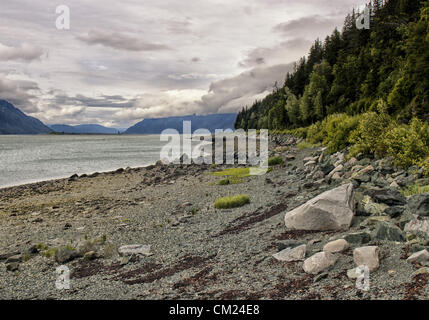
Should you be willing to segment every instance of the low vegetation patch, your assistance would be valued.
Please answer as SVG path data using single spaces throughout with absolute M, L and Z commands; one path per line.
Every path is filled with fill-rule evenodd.
M 240 178 L 234 177 L 229 177 L 231 178 L 226 178 L 219 181 L 218 184 L 219 185 L 225 185 L 238 184 L 243 182 L 244 181 Z
M 238 195 L 229 197 L 225 197 L 217 199 L 215 203 L 215 208 L 220 209 L 236 208 L 239 207 L 243 206 L 246 204 L 250 203 L 250 199 L 248 195 Z
M 421 186 L 417 184 L 409 186 L 405 189 L 404 189 L 400 192 L 405 196 L 409 196 L 426 193 L 429 193 L 429 185 L 423 186 Z
M 269 158 L 268 163 L 269 167 L 270 166 L 280 165 L 284 163 L 283 159 L 281 159 L 283 158 L 279 156 L 276 156 Z
M 250 175 L 250 168 L 231 168 L 220 171 L 211 173 L 211 175 L 216 176 L 228 177 L 232 177 L 241 178 L 246 177 Z
M 376 110 L 367 112 L 360 115 L 334 114 L 330 115 L 323 120 L 315 123 L 309 127 L 301 128 L 299 135 L 307 139 L 296 147 L 300 149 L 310 148 L 315 145 L 320 144 L 326 145 L 330 153 L 340 151 L 346 148 L 350 151 L 349 155 L 354 156 L 360 153 L 374 155 L 378 158 L 391 157 L 395 166 L 403 168 L 408 168 L 414 165 L 424 169 L 424 174 L 429 174 L 429 124 L 417 118 L 412 118 L 408 124 L 400 123 L 385 111 L 386 106 L 384 102 L 380 100 Z
M 226 169 L 221 171 L 210 173 L 211 175 L 225 177 L 225 178 L 219 181 L 217 185 L 223 185 L 238 184 L 243 182 L 243 178 L 248 177 L 250 174 L 250 168 L 229 168 L 231 169 Z
M 305 141 L 301 142 L 297 144 L 298 149 L 302 150 L 315 147 L 316 146 L 318 145 Z

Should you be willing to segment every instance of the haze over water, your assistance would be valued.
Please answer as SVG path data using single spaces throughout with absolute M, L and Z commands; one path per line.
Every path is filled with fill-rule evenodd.
M 159 140 L 159 135 L 46 135 L 5 135 L 0 137 L 0 188 L 33 182 L 68 177 L 74 174 L 87 174 L 115 170 L 119 168 L 147 166 L 159 160 L 161 148 L 167 143 Z

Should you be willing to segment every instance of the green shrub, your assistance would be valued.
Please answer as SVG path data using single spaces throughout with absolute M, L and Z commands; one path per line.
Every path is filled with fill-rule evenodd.
M 422 136 L 420 131 L 424 125 L 419 119 L 413 119 L 409 126 L 405 125 L 397 126 L 393 127 L 387 132 L 383 138 L 383 144 L 386 149 L 386 154 L 392 156 L 394 164 L 400 167 L 409 167 L 413 165 L 416 165 L 429 154 L 429 144 L 424 141 L 424 137 Z
M 283 158 L 279 156 L 275 156 L 268 159 L 268 165 L 271 166 L 280 165 L 284 163 L 283 159 L 281 159 Z
M 323 129 L 322 122 L 320 121 L 317 122 L 308 127 L 307 132 L 307 142 L 314 144 L 321 143 L 324 139 L 324 137 L 325 133 Z
M 392 119 L 387 114 L 383 113 L 379 114 L 375 112 L 369 112 L 361 115 L 359 123 L 355 131 L 350 135 L 350 141 L 355 144 L 352 149 L 351 154 L 354 155 L 359 153 L 370 154 L 374 154 L 379 157 L 385 156 L 387 148 L 382 137 L 389 131 L 393 124 Z
M 386 114 L 384 113 L 379 114 L 374 112 L 369 112 L 362 115 L 358 127 L 352 134 L 351 141 L 355 143 L 350 154 L 354 155 L 361 152 L 367 154 L 373 154 L 380 158 L 381 157 L 389 156 L 393 158 L 393 163 L 397 166 L 406 168 L 416 164 L 424 169 L 429 174 L 429 162 L 426 160 L 429 156 L 429 125 L 414 117 L 409 125 L 404 124 L 400 125 Z
M 240 207 L 245 205 L 246 204 L 250 203 L 250 199 L 248 195 L 235 195 L 237 196 L 226 197 L 220 198 L 215 201 L 215 208 L 220 209 L 224 209 Z
M 326 145 L 330 154 L 343 149 L 351 144 L 350 138 L 352 133 L 358 127 L 359 121 L 359 116 L 350 116 L 346 114 L 331 114 L 322 121 L 317 122 L 306 128 L 306 141 L 296 145 L 300 149 L 304 149 L 316 146 L 322 144 Z
M 334 114 L 327 117 L 322 123 L 322 132 L 324 133 L 324 137 L 322 143 L 327 146 L 329 152 L 332 153 L 339 151 L 350 145 L 350 137 L 352 132 L 358 127 L 359 121 L 359 116 L 351 116 L 344 114 Z

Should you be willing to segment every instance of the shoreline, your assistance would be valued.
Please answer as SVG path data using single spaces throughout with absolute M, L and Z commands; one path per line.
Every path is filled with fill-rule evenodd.
M 125 170 L 129 168 L 132 169 L 143 169 L 149 166 L 154 165 L 154 163 L 152 163 L 142 166 L 130 167 L 113 169 L 104 171 L 96 171 L 88 173 L 83 173 L 79 175 L 76 173 L 70 176 L 60 177 L 47 178 L 42 180 L 33 181 L 20 183 L 15 185 L 5 186 L 0 186 L 0 191 L 4 190 L 5 189 L 23 187 L 32 187 L 30 186 L 35 185 L 39 186 L 42 185 L 46 183 L 52 183 L 59 182 L 63 180 L 67 180 L 76 175 L 79 177 L 86 177 L 93 176 L 97 174 L 113 174 L 119 170 Z

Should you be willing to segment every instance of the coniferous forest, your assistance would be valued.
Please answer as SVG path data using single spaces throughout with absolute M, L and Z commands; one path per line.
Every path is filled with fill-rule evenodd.
M 361 13 L 354 11 L 346 17 L 342 31 L 335 29 L 332 34 L 322 41 L 317 39 L 312 46 L 307 56 L 302 58 L 295 65 L 293 72 L 287 74 L 283 86 L 279 87 L 275 86 L 272 93 L 260 101 L 255 101 L 251 107 L 244 107 L 236 119 L 235 128 L 251 129 L 290 130 L 301 135 L 314 143 L 326 143 L 332 152 L 353 144 L 356 150 L 383 156 L 399 152 L 406 152 L 410 158 L 410 150 L 389 150 L 388 140 L 382 145 L 375 145 L 369 141 L 367 129 L 380 138 L 385 134 L 385 138 L 398 139 L 397 135 L 410 136 L 410 130 L 414 129 L 423 150 L 417 150 L 419 161 L 429 155 L 428 139 L 429 101 L 428 95 L 429 81 L 429 1 L 391 0 L 373 0 L 368 5 L 371 10 L 370 29 L 358 29 L 355 22 Z M 397 163 L 401 165 L 413 165 L 416 160 L 398 159 Z M 388 127 L 397 130 L 403 128 L 402 132 L 389 132 Z M 403 141 L 405 145 L 417 141 Z

